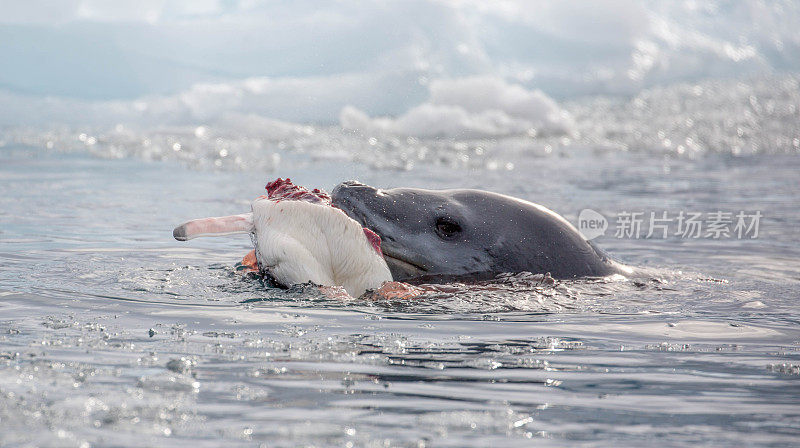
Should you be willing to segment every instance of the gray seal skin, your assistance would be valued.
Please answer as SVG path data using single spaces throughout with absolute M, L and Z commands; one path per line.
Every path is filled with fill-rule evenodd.
M 382 190 L 353 181 L 347 181 L 337 186 L 332 193 L 333 205 L 381 237 L 383 253 L 394 280 L 490 279 L 501 273 L 531 272 L 544 274 L 548 272 L 555 278 L 603 277 L 615 274 L 629 275 L 632 269 L 614 261 L 588 241 L 563 217 L 540 205 L 500 194 L 478 190 L 432 190 L 405 188 Z

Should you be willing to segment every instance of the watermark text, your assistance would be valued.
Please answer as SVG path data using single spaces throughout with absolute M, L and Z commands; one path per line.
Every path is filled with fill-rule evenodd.
M 621 211 L 611 221 L 614 225 L 614 237 L 636 239 L 665 239 L 673 237 L 684 239 L 754 239 L 759 237 L 760 224 L 763 214 L 759 211 L 740 211 L 736 212 L 720 211 L 707 212 L 685 211 L 672 212 L 664 211 Z M 583 209 L 578 216 L 578 230 L 589 240 L 605 235 L 609 227 L 609 220 L 603 215 L 593 209 Z

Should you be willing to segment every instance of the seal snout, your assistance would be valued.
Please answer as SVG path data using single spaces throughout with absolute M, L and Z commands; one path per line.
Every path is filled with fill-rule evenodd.
M 354 180 L 346 180 L 348 181 L 344 181 L 338 186 L 353 187 L 362 187 L 373 188 L 368 185 L 358 181 Z
M 341 183 L 334 188 L 331 194 L 332 205 L 343 210 L 347 213 L 351 211 L 354 206 L 362 202 L 365 195 L 374 194 L 377 190 L 373 187 L 354 180 L 349 180 Z
M 375 188 L 360 182 L 353 180 L 349 180 L 341 183 L 334 188 L 331 195 L 335 202 L 336 198 L 343 199 L 349 195 L 359 191 L 376 191 Z

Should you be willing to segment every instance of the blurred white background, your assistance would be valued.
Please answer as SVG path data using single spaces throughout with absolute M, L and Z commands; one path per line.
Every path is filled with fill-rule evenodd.
M 0 15 L 0 125 L 12 126 L 42 123 L 95 124 L 136 121 L 147 117 L 160 123 L 181 124 L 215 120 L 230 112 L 304 123 L 368 126 L 364 118 L 382 115 L 398 116 L 424 105 L 403 123 L 374 122 L 378 128 L 409 133 L 419 120 L 442 119 L 445 133 L 454 121 L 479 121 L 457 126 L 500 134 L 533 124 L 563 128 L 566 124 L 554 103 L 588 95 L 633 95 L 647 87 L 714 78 L 734 78 L 798 70 L 800 63 L 800 4 L 789 1 L 525 1 L 418 0 L 406 1 L 327 1 L 261 2 L 252 0 L 120 1 L 87 0 L 25 1 L 1 0 Z M 522 86 L 531 97 L 525 105 L 491 104 L 491 110 L 505 112 L 490 117 L 474 115 L 489 110 L 458 96 L 466 85 L 451 82 L 468 77 L 465 93 L 487 97 L 520 97 L 512 86 Z

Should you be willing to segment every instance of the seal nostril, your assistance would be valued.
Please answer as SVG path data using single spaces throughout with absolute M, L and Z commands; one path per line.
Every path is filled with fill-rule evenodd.
M 344 201 L 348 197 L 359 196 L 359 194 L 367 193 L 370 194 L 376 191 L 375 188 L 354 180 L 349 180 L 341 183 L 334 188 L 331 194 L 334 204 Z
M 367 186 L 367 185 L 355 180 L 350 180 L 342 182 L 342 185 L 350 187 L 363 187 Z

